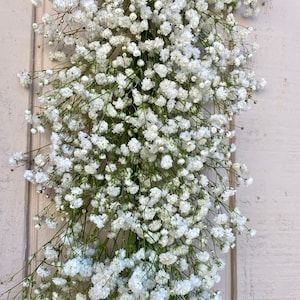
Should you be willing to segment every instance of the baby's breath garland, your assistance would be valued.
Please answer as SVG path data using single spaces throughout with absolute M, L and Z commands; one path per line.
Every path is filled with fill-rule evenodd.
M 31 169 L 25 172 L 26 179 L 37 185 L 37 189 L 50 195 L 49 205 L 55 206 L 55 214 L 47 207 L 37 218 L 38 226 L 46 225 L 55 232 L 49 241 L 41 250 L 42 256 L 34 256 L 39 266 L 24 279 L 24 299 L 118 299 L 122 300 L 147 299 L 155 300 L 180 299 L 222 299 L 213 286 L 221 279 L 217 272 L 225 265 L 218 255 L 220 251 L 225 253 L 235 245 L 235 233 L 252 232 L 245 227 L 246 219 L 237 208 L 229 208 L 229 198 L 235 194 L 235 185 L 251 183 L 251 179 L 244 177 L 245 166 L 231 160 L 236 147 L 231 141 L 235 134 L 229 125 L 234 115 L 248 109 L 251 103 L 251 94 L 265 83 L 256 81 L 248 63 L 254 48 L 245 41 L 252 28 L 239 27 L 233 14 L 240 6 L 246 15 L 256 14 L 259 8 L 255 0 L 51 0 L 54 14 L 44 14 L 41 24 L 33 24 L 35 32 L 42 35 L 53 50 L 49 54 L 54 68 L 31 74 L 24 72 L 19 74 L 21 84 L 26 86 L 36 79 L 43 90 L 38 94 L 41 112 L 26 111 L 26 118 L 32 126 L 32 133 L 49 133 L 51 143 L 34 157 Z M 28 158 L 25 153 L 16 153 L 10 160 L 15 167 Z M 235 182 L 230 182 L 228 173 L 234 174 Z M 34 5 L 39 6 L 41 1 L 33 0 Z

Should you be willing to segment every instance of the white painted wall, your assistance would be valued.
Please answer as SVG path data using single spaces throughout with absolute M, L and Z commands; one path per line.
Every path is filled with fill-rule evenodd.
M 255 179 L 253 186 L 246 189 L 241 189 L 238 195 L 239 205 L 246 215 L 250 217 L 252 226 L 257 230 L 257 236 L 247 242 L 243 238 L 238 241 L 238 300 L 300 300 L 300 161 L 300 98 L 299 94 L 300 80 L 300 39 L 299 30 L 300 4 L 299 0 L 282 1 L 278 0 L 268 0 L 258 19 L 247 22 L 252 26 L 257 28 L 255 35 L 257 41 L 261 46 L 254 60 L 254 68 L 258 76 L 266 77 L 268 84 L 264 92 L 255 96 L 258 103 L 248 112 L 238 119 L 238 125 L 244 127 L 243 131 L 237 128 L 238 136 L 238 147 L 237 158 L 249 165 L 250 173 Z
M 26 142 L 27 124 L 24 120 L 24 111 L 28 106 L 28 92 L 18 85 L 17 72 L 29 67 L 30 50 L 31 18 L 31 3 L 27 0 L 18 0 L 16 1 L 7 1 L 6 4 L 1 5 L 0 32 L 0 39 L 1 43 L 0 52 L 0 64 L 1 68 L 0 85 L 0 119 L 1 123 L 0 130 L 0 234 L 0 281 L 6 280 L 11 273 L 17 271 L 22 267 L 25 253 L 24 228 L 25 221 L 24 217 L 25 203 L 25 182 L 23 178 L 23 167 L 11 172 L 8 163 L 8 159 L 11 154 L 17 151 L 26 150 Z M 19 274 L 13 282 L 17 282 L 22 274 Z M 0 292 L 6 288 L 0 285 Z

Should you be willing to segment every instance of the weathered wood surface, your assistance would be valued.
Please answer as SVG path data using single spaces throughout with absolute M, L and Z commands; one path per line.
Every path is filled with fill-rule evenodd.
M 256 96 L 257 104 L 248 112 L 238 119 L 238 126 L 244 126 L 244 131 L 237 128 L 238 136 L 237 142 L 238 146 L 237 158 L 247 164 L 255 180 L 253 185 L 246 189 L 241 189 L 238 194 L 238 203 L 242 210 L 251 220 L 251 224 L 257 231 L 257 236 L 251 240 L 240 239 L 238 245 L 238 300 L 300 300 L 300 219 L 299 215 L 300 207 L 300 100 L 299 96 L 300 66 L 300 42 L 299 27 L 300 5 L 299 0 L 282 1 L 268 0 L 259 18 L 246 24 L 257 28 L 255 36 L 260 48 L 254 59 L 254 68 L 258 76 L 265 77 L 268 82 L 265 91 Z
M 25 255 L 25 232 L 24 228 L 25 220 L 26 203 L 25 182 L 23 176 L 24 168 L 19 168 L 12 172 L 7 160 L 11 154 L 17 151 L 22 151 L 26 150 L 27 144 L 27 124 L 24 119 L 24 111 L 28 106 L 28 101 L 29 93 L 18 84 L 17 72 L 30 68 L 31 22 L 31 3 L 27 0 L 19 0 L 17 1 L 9 1 L 1 4 L 0 33 L 1 46 L 0 49 L 0 64 L 1 68 L 0 85 L 0 118 L 1 122 L 0 133 L 0 205 L 0 281 L 6 280 L 8 276 L 22 268 Z M 11 284 L 16 283 L 21 277 L 22 273 L 20 273 Z M 0 294 L 7 286 L 0 286 Z

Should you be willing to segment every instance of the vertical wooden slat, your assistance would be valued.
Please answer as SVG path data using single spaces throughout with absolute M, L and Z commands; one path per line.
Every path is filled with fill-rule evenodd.
M 237 240 L 235 248 L 231 249 L 228 256 L 228 263 L 227 270 L 228 268 L 227 275 L 228 279 L 227 292 L 227 299 L 230 300 L 237 300 Z M 233 210 L 236 206 L 237 202 L 236 195 L 234 195 L 230 197 L 229 202 L 229 208 Z M 231 185 L 232 189 L 236 189 L 235 176 L 232 171 L 229 174 L 229 178 Z M 229 126 L 231 131 L 235 130 L 235 116 L 233 116 Z M 232 153 L 231 154 L 231 160 L 233 163 L 236 162 L 236 153 L 234 152 Z M 236 138 L 237 137 L 233 136 L 230 142 L 234 144 L 236 144 Z
M 32 186 L 29 182 L 26 182 L 25 199 L 25 248 L 25 259 L 28 259 L 31 254 L 30 251 L 30 243 L 31 213 L 32 215 L 31 208 L 31 200 L 30 198 Z M 35 46 L 36 40 L 35 35 L 31 29 L 31 34 L 30 57 L 30 69 L 31 73 L 34 73 L 35 67 L 35 53 L 36 55 Z M 26 166 L 27 170 L 31 168 L 32 156 L 32 136 L 30 130 L 31 125 L 28 123 L 27 140 L 27 151 L 29 154 L 29 160 Z M 28 109 L 33 110 L 34 106 L 34 100 L 35 88 L 33 83 L 29 89 L 29 98 Z M 36 23 L 36 8 L 32 5 L 32 11 L 31 24 Z M 28 275 L 28 267 L 26 266 L 23 271 L 23 279 Z
M 47 241 L 52 233 L 44 229 L 39 230 L 34 226 L 38 223 L 33 218 L 44 208 L 48 201 L 44 196 L 38 193 L 35 185 L 30 185 L 29 192 L 30 211 L 28 217 L 29 221 L 28 232 L 28 251 L 31 255 L 37 252 Z M 38 72 L 47 68 L 47 54 L 46 45 L 44 45 L 45 41 L 41 35 L 35 35 L 33 42 L 33 68 L 34 72 Z M 31 136 L 31 149 L 33 152 L 33 159 L 37 153 L 37 150 L 49 143 L 49 138 L 47 134 L 42 135 L 40 134 L 36 134 Z M 38 81 L 34 81 L 32 89 L 32 107 L 34 112 L 38 112 L 39 103 L 37 93 L 40 89 Z M 49 11 L 49 2 L 44 2 L 41 8 L 35 8 L 35 22 L 40 23 L 43 15 L 47 11 Z M 29 271 L 34 269 L 38 264 L 34 263 L 30 266 Z

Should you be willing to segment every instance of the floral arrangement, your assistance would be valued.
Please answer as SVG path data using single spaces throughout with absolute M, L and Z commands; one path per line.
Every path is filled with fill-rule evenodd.
M 26 111 L 26 119 L 31 125 L 32 134 L 48 134 L 50 143 L 30 156 L 24 153 L 15 153 L 9 160 L 14 167 L 29 159 L 33 160 L 31 168 L 25 171 L 25 178 L 37 186 L 38 191 L 48 196 L 49 204 L 36 218 L 37 228 L 45 226 L 53 230 L 53 237 L 29 260 L 37 265 L 23 281 L 24 299 L 118 299 L 122 300 L 147 299 L 153 300 L 182 299 L 221 299 L 220 293 L 213 288 L 220 279 L 219 270 L 225 266 L 218 253 L 225 253 L 235 246 L 235 233 L 255 233 L 246 226 L 247 220 L 236 207 L 230 207 L 229 199 L 235 195 L 235 186 L 251 183 L 252 179 L 247 177 L 245 165 L 232 161 L 232 154 L 237 149 L 232 141 L 235 133 L 230 124 L 235 115 L 249 109 L 253 92 L 263 87 L 265 80 L 257 81 L 248 65 L 256 46 L 247 44 L 247 37 L 252 29 L 239 26 L 234 16 L 236 9 L 242 9 L 247 16 L 258 13 L 257 0 L 51 0 L 53 12 L 44 15 L 40 24 L 32 24 L 35 32 L 44 36 L 54 67 L 34 73 L 22 72 L 18 75 L 23 87 L 37 81 L 41 89 L 38 93 L 39 111 Z M 40 0 L 32 0 L 34 6 L 42 5 Z

